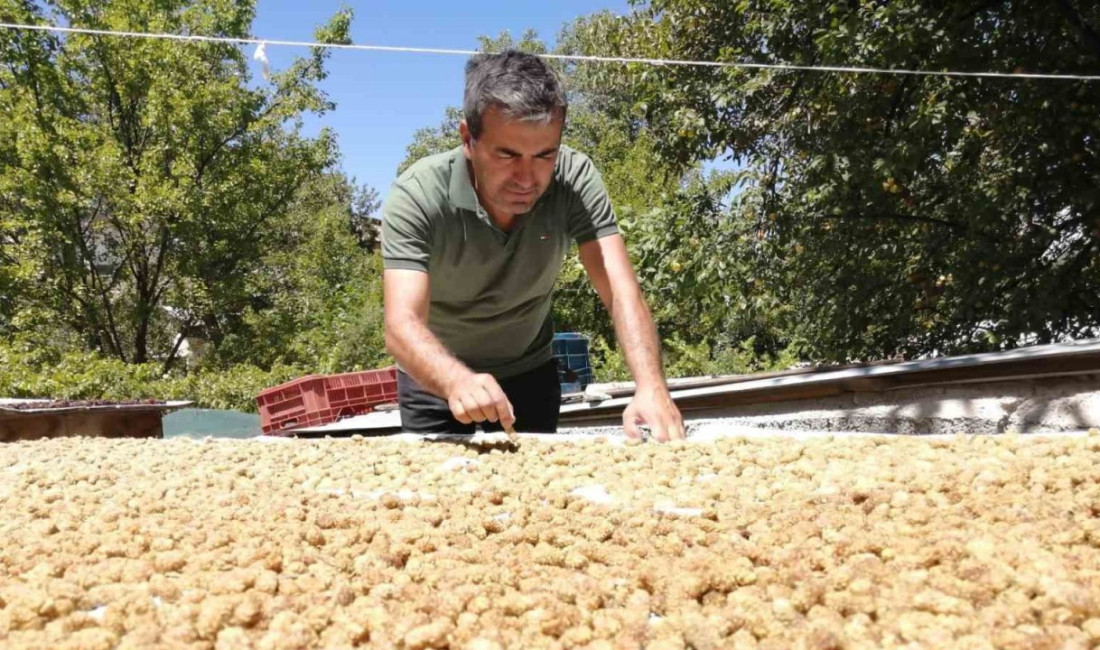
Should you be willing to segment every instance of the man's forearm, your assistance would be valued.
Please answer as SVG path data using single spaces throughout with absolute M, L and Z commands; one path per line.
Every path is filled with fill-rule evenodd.
M 450 387 L 463 377 L 473 373 L 470 369 L 452 355 L 431 331 L 418 319 L 410 317 L 391 324 L 386 322 L 386 343 L 388 351 L 392 354 L 405 371 L 427 390 L 443 398 L 447 398 Z
M 652 318 L 639 286 L 635 283 L 629 292 L 617 291 L 609 308 L 619 344 L 624 353 L 627 364 L 631 371 L 638 389 L 666 388 L 662 364 L 660 345 Z

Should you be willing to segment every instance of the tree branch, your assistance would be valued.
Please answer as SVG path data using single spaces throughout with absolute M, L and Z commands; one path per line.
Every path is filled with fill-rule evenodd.
M 1092 48 L 1096 57 L 1100 59 L 1100 33 L 1087 22 L 1079 10 L 1074 7 L 1066 0 L 1056 0 L 1057 7 L 1063 15 L 1078 31 L 1087 46 Z
M 898 213 L 882 212 L 870 214 L 868 213 L 853 213 L 838 215 L 819 216 L 818 219 L 855 219 L 876 220 L 883 219 L 887 220 L 908 221 L 922 223 L 927 223 L 944 227 L 960 232 L 969 232 L 969 227 L 963 224 L 954 223 L 940 218 L 917 215 L 909 215 Z
M 109 296 L 109 289 L 105 287 L 99 275 L 95 255 L 89 247 L 85 236 L 86 232 L 81 222 L 83 217 L 78 210 L 74 216 L 77 243 L 80 255 L 87 268 L 87 272 L 82 274 L 84 284 L 94 295 L 98 295 L 101 307 L 107 319 L 106 327 L 97 324 L 97 328 L 102 330 L 109 338 L 116 356 L 123 361 L 127 360 L 118 331 L 117 324 L 114 317 L 113 304 Z
M 959 15 L 956 19 L 957 22 L 962 22 L 974 17 L 978 14 L 993 8 L 993 6 L 1006 4 L 1005 0 L 991 0 L 973 8 L 969 11 L 963 14 Z
M 200 182 L 204 175 L 208 165 L 212 164 L 217 154 L 229 144 L 246 133 L 250 127 L 266 119 L 281 103 L 276 100 L 262 113 L 255 119 L 246 123 L 216 145 L 201 159 L 196 167 L 195 179 L 196 185 Z
M 167 374 L 170 370 L 181 346 L 190 330 L 192 326 L 192 323 L 189 319 L 181 328 L 179 335 L 172 349 L 164 362 L 162 369 L 162 374 Z
M 304 183 L 306 179 L 302 178 L 295 183 L 291 184 L 283 194 L 274 203 L 267 207 L 265 213 L 252 224 L 246 233 L 246 237 L 250 237 L 254 236 L 257 229 L 262 225 L 274 214 L 288 204 L 298 190 Z
M 167 258 L 170 239 L 170 232 L 168 227 L 162 223 L 160 230 L 160 241 L 158 247 L 158 252 L 150 284 L 154 290 L 154 297 L 156 297 L 156 288 L 159 283 L 165 260 Z

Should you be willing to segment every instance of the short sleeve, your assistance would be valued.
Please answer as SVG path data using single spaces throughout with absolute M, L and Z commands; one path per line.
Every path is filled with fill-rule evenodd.
M 382 253 L 385 269 L 415 270 L 428 272 L 432 242 L 432 232 L 428 215 L 408 190 L 400 184 L 394 183 L 382 207 Z
M 566 181 L 572 191 L 568 219 L 568 226 L 570 237 L 580 244 L 619 232 L 616 223 L 613 209 L 601 176 L 595 166 L 589 158 L 579 153 L 573 153 L 573 164 L 565 171 Z

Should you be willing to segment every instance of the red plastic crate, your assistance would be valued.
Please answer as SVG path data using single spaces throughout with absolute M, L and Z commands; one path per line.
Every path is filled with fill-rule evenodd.
M 397 377 L 396 368 L 392 366 L 384 369 L 329 375 L 325 377 L 324 386 L 329 408 L 338 410 L 355 409 L 365 406 L 367 411 L 380 404 L 397 401 Z
M 280 431 L 324 424 L 346 417 L 367 413 L 380 404 L 397 401 L 397 380 L 395 366 L 383 369 L 330 375 L 312 375 L 300 378 L 263 391 L 256 399 L 259 408 L 263 433 L 277 435 Z

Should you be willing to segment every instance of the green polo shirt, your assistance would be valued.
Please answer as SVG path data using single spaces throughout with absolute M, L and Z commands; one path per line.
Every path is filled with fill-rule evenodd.
M 530 371 L 552 359 L 551 295 L 564 258 L 573 241 L 582 243 L 618 232 L 611 204 L 598 171 L 586 155 L 562 146 L 551 184 L 529 212 L 519 216 L 511 232 L 500 230 L 479 203 L 461 148 L 419 160 L 396 180 L 383 206 L 382 250 L 385 268 L 424 271 L 430 275 L 430 307 L 428 327 L 452 354 L 473 370 L 504 378 Z

